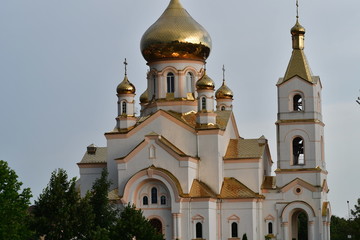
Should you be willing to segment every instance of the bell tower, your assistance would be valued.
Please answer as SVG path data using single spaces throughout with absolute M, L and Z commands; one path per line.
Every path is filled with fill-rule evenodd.
M 304 43 L 305 29 L 300 23 L 297 14 L 296 25 L 291 29 L 292 43 L 293 51 L 284 77 L 279 79 L 277 84 L 278 94 L 278 113 L 276 125 L 277 127 L 277 136 L 278 168 L 276 171 L 278 177 L 277 184 L 282 186 L 295 179 L 300 178 L 307 182 L 316 186 L 321 186 L 327 174 L 326 169 L 324 153 L 324 124 L 322 121 L 321 96 L 322 85 L 319 77 L 313 75 L 304 52 Z

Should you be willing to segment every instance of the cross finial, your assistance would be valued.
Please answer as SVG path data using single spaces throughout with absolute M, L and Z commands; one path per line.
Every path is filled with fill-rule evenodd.
M 224 64 L 222 68 L 223 74 L 223 82 L 225 82 L 225 68 Z
M 296 0 L 296 17 L 298 20 L 299 16 L 299 5 L 298 0 Z
M 127 64 L 127 60 L 125 57 L 125 61 L 123 63 L 125 67 L 125 75 L 127 75 L 127 68 L 128 62 Z
M 206 61 L 207 57 L 205 52 L 203 57 L 204 61 L 204 69 L 206 72 L 206 64 L 207 62 Z

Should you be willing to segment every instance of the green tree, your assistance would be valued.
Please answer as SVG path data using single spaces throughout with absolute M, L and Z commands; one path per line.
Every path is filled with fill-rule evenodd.
M 106 168 L 104 168 L 101 174 L 100 178 L 95 181 L 92 187 L 89 200 L 94 212 L 95 216 L 94 221 L 94 225 L 105 230 L 109 230 L 111 226 L 113 226 L 116 221 L 117 216 L 118 212 L 115 206 L 110 202 L 108 198 L 108 194 L 111 184 L 111 183 L 108 179 L 108 173 Z
M 351 223 L 350 223 L 352 231 L 352 237 L 356 239 L 360 239 L 360 198 L 359 198 L 356 205 L 354 205 L 354 210 L 351 210 L 351 214 L 352 214 L 354 218 L 352 220 L 351 218 Z
M 30 233 L 28 225 L 28 221 L 29 217 L 28 212 L 28 208 L 30 203 L 31 193 L 30 189 L 26 188 L 20 191 L 22 183 L 17 180 L 18 176 L 16 175 L 15 171 L 9 168 L 7 162 L 0 160 L 0 228 L 0 239 L 10 239 L 15 240 L 26 239 L 30 237 Z
M 112 235 L 111 239 L 124 240 L 132 240 L 134 236 L 138 240 L 163 240 L 162 234 L 158 233 L 155 229 L 150 223 L 143 215 L 142 211 L 138 209 L 133 205 L 128 204 L 123 210 L 121 214 L 120 218 L 112 231 Z
M 334 240 L 340 240 L 347 239 L 347 236 L 351 234 L 350 232 L 349 225 L 349 221 L 343 218 L 338 217 L 333 215 L 331 218 L 331 226 L 330 231 L 331 239 Z
M 68 176 L 65 170 L 61 169 L 53 172 L 47 186 L 40 195 L 34 206 L 33 215 L 34 217 L 33 226 L 36 232 L 37 236 L 46 236 L 46 239 L 53 240 L 59 240 L 63 239 L 67 240 L 72 239 L 89 239 L 93 228 L 93 222 L 94 216 L 91 205 L 89 203 L 89 195 L 82 199 L 81 199 L 76 187 L 76 179 L 74 178 L 68 180 Z
M 242 239 L 243 240 L 248 240 L 246 233 L 244 233 Z

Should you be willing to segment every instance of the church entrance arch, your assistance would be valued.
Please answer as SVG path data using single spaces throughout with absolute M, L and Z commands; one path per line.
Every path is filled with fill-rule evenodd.
M 282 224 L 284 239 L 287 240 L 314 240 L 314 229 L 315 213 L 312 207 L 308 204 L 300 201 L 296 201 L 288 204 L 283 210 L 282 215 Z
M 158 233 L 163 234 L 162 226 L 162 222 L 157 218 L 151 218 L 153 219 L 149 219 L 151 220 L 149 221 L 152 226 L 156 229 Z

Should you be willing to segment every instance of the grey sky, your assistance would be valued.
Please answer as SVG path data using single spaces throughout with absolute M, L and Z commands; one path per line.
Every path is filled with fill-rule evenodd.
M 105 146 L 106 142 L 103 133 L 115 127 L 116 107 L 116 86 L 123 79 L 124 69 L 122 63 L 126 57 L 128 61 L 128 77 L 137 89 L 137 99 L 145 89 L 146 63 L 138 49 L 142 34 L 160 16 L 170 0 L 61 0 L 1 0 L 0 5 L 0 110 L 1 114 L 0 129 L 0 159 L 8 161 L 10 166 L 16 171 L 24 185 L 31 188 L 36 199 L 49 180 L 51 172 L 57 168 L 64 168 L 70 176 L 78 176 L 77 162 L 81 160 L 87 145 L 94 143 L 99 146 Z M 295 0 L 264 0 L 250 1 L 228 0 L 221 1 L 203 0 L 182 0 L 182 4 L 195 19 L 206 28 L 212 37 L 213 47 L 207 66 L 209 76 L 220 86 L 222 77 L 221 67 L 225 63 L 227 84 L 235 93 L 234 109 L 241 137 L 257 138 L 264 134 L 270 141 L 273 160 L 276 164 L 275 120 L 277 111 L 275 83 L 284 75 L 291 53 L 290 29 L 295 23 Z M 347 199 L 352 207 L 360 196 L 359 180 L 360 158 L 358 153 L 360 129 L 360 107 L 354 102 L 359 94 L 360 32 L 356 29 L 360 19 L 360 0 L 337 1 L 333 0 L 302 0 L 300 4 L 300 22 L 306 29 L 305 52 L 314 74 L 320 76 L 323 84 L 323 111 L 325 126 L 326 161 L 329 173 L 328 180 L 333 214 L 343 217 L 347 216 Z

